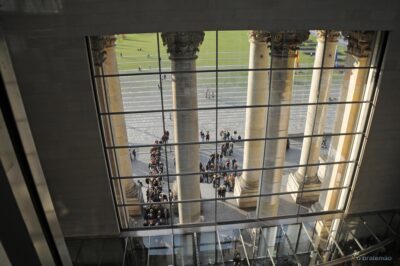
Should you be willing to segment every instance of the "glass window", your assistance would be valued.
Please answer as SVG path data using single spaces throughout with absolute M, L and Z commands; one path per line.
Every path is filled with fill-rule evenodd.
M 359 158 L 360 147 L 364 143 L 369 111 L 373 106 L 376 79 L 379 75 L 378 60 L 381 34 L 367 31 L 343 31 L 321 30 L 297 31 L 238 30 L 234 31 L 204 31 L 126 34 L 91 37 L 93 81 L 96 87 L 96 99 L 106 156 L 122 230 L 142 230 L 146 228 L 175 228 L 239 223 L 245 221 L 279 219 L 283 217 L 299 217 L 310 213 L 343 212 Z M 150 256 L 166 256 L 170 262 L 175 256 L 175 262 L 192 264 L 194 254 L 185 252 L 185 248 L 195 248 L 194 235 L 183 235 L 174 241 L 170 241 L 149 239 Z M 225 247 L 233 243 L 204 235 L 197 239 L 201 262 L 208 252 L 215 252 L 214 244 L 220 247 L 214 260 L 232 259 L 233 254 L 225 254 Z M 275 234 L 281 238 L 280 247 L 272 251 L 278 254 L 294 252 L 284 234 L 293 227 L 275 228 Z M 220 236 L 226 237 L 233 232 L 221 231 Z M 246 255 L 244 246 L 239 252 L 243 259 Z

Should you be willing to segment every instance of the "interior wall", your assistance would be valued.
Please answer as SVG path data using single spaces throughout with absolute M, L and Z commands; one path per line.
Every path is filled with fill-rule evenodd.
M 384 2 L 369 0 L 348 1 L 340 0 L 327 2 L 315 0 L 299 1 L 294 0 L 246 1 L 235 0 L 205 1 L 159 0 L 139 1 L 73 0 L 67 1 L 56 0 L 41 2 L 42 6 L 36 6 L 29 1 L 22 1 L 18 4 L 0 7 L 0 20 L 6 36 L 26 110 L 41 162 L 62 228 L 66 236 L 81 235 L 105 235 L 118 233 L 118 229 L 108 179 L 96 114 L 84 36 L 98 34 L 187 30 L 238 29 L 335 29 L 392 30 L 380 94 L 363 163 L 351 203 L 350 212 L 395 208 L 400 208 L 400 194 L 395 191 L 399 184 L 396 161 L 399 157 L 400 128 L 397 117 L 400 113 L 398 101 L 400 95 L 397 86 L 400 82 L 399 65 L 400 46 L 396 45 L 400 34 L 400 3 L 395 0 Z

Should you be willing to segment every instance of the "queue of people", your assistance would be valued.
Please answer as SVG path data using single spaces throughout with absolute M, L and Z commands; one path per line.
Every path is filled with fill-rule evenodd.
M 150 150 L 150 161 L 148 165 L 149 171 L 149 175 L 146 179 L 147 188 L 146 193 L 146 198 L 148 205 L 144 207 L 143 214 L 144 221 L 143 226 L 151 226 L 164 225 L 168 224 L 168 220 L 170 216 L 169 209 L 167 203 L 172 199 L 171 191 L 167 194 L 163 192 L 162 181 L 162 175 L 164 171 L 164 166 L 161 160 L 161 146 L 163 142 L 167 143 L 169 136 L 169 132 L 165 131 L 163 136 L 160 141 L 156 140 L 154 144 Z
M 200 163 L 200 171 L 203 175 L 202 174 L 203 179 L 208 177 L 210 176 L 204 176 L 209 172 L 216 172 L 220 171 L 222 172 L 232 170 L 231 172 L 235 175 L 239 174 L 238 173 L 238 163 L 236 159 L 234 158 L 230 159 L 228 158 L 224 159 L 224 155 L 221 153 L 222 154 L 215 153 L 211 153 L 205 168 L 204 167 L 202 163 Z

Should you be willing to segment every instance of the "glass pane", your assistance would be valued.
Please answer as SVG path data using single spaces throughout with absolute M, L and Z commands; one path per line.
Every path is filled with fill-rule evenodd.
M 102 252 L 100 261 L 99 265 L 119 265 L 123 264 L 124 255 L 125 247 L 125 242 L 123 238 L 117 238 L 113 239 L 109 238 L 111 239 L 105 239 L 103 243 Z
M 299 48 L 298 55 L 296 59 L 296 62 L 295 67 L 300 68 L 304 68 L 313 67 L 314 65 L 316 51 L 317 41 L 317 31 L 315 30 L 311 30 L 308 38 L 304 41 L 299 44 Z
M 158 72 L 158 61 L 157 42 L 157 38 L 156 33 L 142 33 L 140 34 L 125 34 L 117 35 L 116 45 L 115 49 L 119 72 L 120 74 L 135 73 Z
M 152 113 L 126 114 L 124 116 L 118 115 L 113 115 L 116 127 L 120 121 L 119 119 L 123 117 L 126 125 L 128 141 L 130 145 L 150 145 L 162 141 L 163 133 L 163 129 L 162 116 L 161 112 L 156 112 Z M 114 140 L 118 135 L 118 130 L 114 134 Z
M 214 73 L 197 73 L 197 95 L 198 107 L 201 108 L 215 108 L 216 106 L 217 97 L 216 84 L 216 74 Z M 219 93 L 218 97 L 220 97 L 220 92 L 221 94 L 220 88 L 218 93 Z
M 249 50 L 248 31 L 244 30 L 240 31 L 218 31 L 218 45 L 218 57 L 219 69 L 248 68 L 249 58 Z
M 258 250 L 258 257 L 265 258 L 266 262 L 269 263 L 273 262 L 276 263 L 276 259 L 277 239 L 277 232 L 278 228 L 275 226 L 271 226 L 273 227 L 267 227 L 261 228 L 260 239 Z M 269 265 L 271 264 L 266 264 Z
M 245 250 L 246 248 L 241 241 L 240 230 L 238 229 L 233 229 L 229 230 L 219 230 L 218 232 L 221 245 L 222 252 L 225 262 L 232 261 L 235 263 L 239 263 L 239 265 L 247 265 L 246 260 L 246 254 Z
M 175 235 L 174 242 L 174 249 L 175 259 L 176 265 L 194 265 L 195 263 L 195 252 L 193 239 L 193 235 L 192 234 L 189 234 L 185 235 Z
M 81 249 L 75 261 L 76 265 L 82 265 L 99 264 L 102 252 L 103 244 L 104 240 L 102 239 L 96 239 L 94 240 L 86 240 L 82 241 L 81 248 Z
M 200 264 L 203 265 L 212 265 L 216 262 L 216 257 L 220 251 L 217 250 L 219 249 L 217 237 L 215 232 L 199 232 L 201 233 L 197 233 L 198 246 L 199 252 L 199 256 Z
M 126 208 L 130 215 L 129 220 L 129 227 L 132 228 L 143 227 L 147 228 L 152 227 L 159 227 L 166 226 L 171 224 L 171 219 L 170 204 L 167 200 L 163 202 L 161 202 L 150 200 L 149 202 L 142 204 L 138 205 L 132 204 L 126 207 Z M 134 215 L 132 209 L 136 210 Z
M 159 75 L 142 75 L 138 76 L 123 76 L 119 77 L 121 88 L 122 97 L 123 99 L 124 109 L 126 112 L 133 111 L 160 110 L 161 110 L 161 87 L 165 93 L 166 89 L 165 87 L 169 82 L 162 80 L 160 84 Z M 108 77 L 107 80 L 115 78 Z
M 215 222 L 215 203 L 212 201 L 198 201 L 194 202 L 174 202 L 173 204 L 174 220 L 174 224 L 180 225 L 185 224 L 196 224 L 206 222 Z
M 195 59 L 195 69 L 191 70 L 216 70 L 216 35 L 215 31 L 204 31 L 204 38 L 201 44 L 199 45 L 197 55 L 197 59 Z M 161 59 L 162 71 L 168 72 L 172 70 L 171 65 L 171 59 L 169 58 L 169 54 L 167 54 L 167 45 L 163 43 L 163 39 L 160 34 L 159 42 L 161 55 Z M 167 75 L 168 78 L 168 74 Z
M 297 258 L 296 258 L 294 249 L 295 247 L 289 236 L 292 232 L 292 230 L 295 231 L 299 231 L 294 228 L 291 228 L 287 226 L 280 226 L 278 230 L 277 239 L 277 251 L 276 255 L 278 263 L 279 264 L 298 264 Z M 290 230 L 289 232 L 287 231 Z
M 161 236 L 157 236 L 143 237 L 144 243 L 148 250 L 148 265 L 172 265 L 173 261 L 172 236 L 170 235 L 165 235 Z
M 352 104 L 348 103 L 346 104 L 338 104 L 332 105 L 332 107 L 328 109 L 328 120 L 333 113 L 329 113 L 332 109 L 336 109 L 334 111 L 334 115 L 335 119 L 334 119 L 332 124 L 326 123 L 324 133 L 340 134 L 345 133 L 354 133 L 358 132 L 357 129 L 357 125 L 359 116 L 359 112 L 363 104 L 357 103 Z M 347 115 L 351 112 L 351 116 Z
M 215 70 L 216 68 L 216 32 L 214 31 L 205 31 L 204 41 L 203 42 L 199 48 L 198 57 L 196 61 L 197 69 L 200 70 Z
M 224 109 L 218 110 L 218 140 L 228 142 L 228 147 L 230 142 L 239 144 L 241 142 L 236 142 L 236 140 L 244 138 L 245 126 L 246 108 L 241 108 L 237 109 Z M 240 147 L 244 145 L 234 145 L 234 147 L 232 150 L 232 156 L 236 151 L 235 146 Z
M 299 209 L 299 205 L 295 201 L 291 194 L 284 194 L 282 195 L 264 196 L 260 197 L 258 205 L 258 212 L 259 218 L 266 218 L 280 216 L 297 215 Z
M 255 208 L 258 197 L 250 197 L 246 196 L 242 198 L 229 199 L 225 199 L 222 194 L 222 196 L 217 202 L 217 217 L 218 221 L 227 221 L 240 220 L 244 220 L 257 217 L 256 216 Z M 247 208 L 239 208 L 238 205 L 241 204 L 245 204 L 242 202 L 246 202 Z
M 316 41 L 316 37 L 308 31 L 272 31 L 271 34 L 271 68 L 297 68 L 312 67 L 314 62 Z
M 234 72 L 220 72 L 218 76 L 218 106 L 243 106 L 247 104 L 247 100 L 248 72 L 246 71 L 236 71 Z M 263 85 L 265 90 L 267 90 L 268 81 L 265 78 L 265 82 Z M 259 104 L 266 104 L 266 100 L 265 102 Z M 263 88 L 261 86 L 260 90 Z
M 292 89 L 291 103 L 308 103 L 309 101 L 310 90 L 312 78 L 313 70 L 305 69 L 300 69 L 295 71 L 294 70 L 294 75 Z
M 297 253 L 300 254 L 304 253 L 309 252 L 314 249 L 307 235 L 307 233 L 310 237 L 313 235 L 312 233 L 314 226 L 313 222 L 306 222 L 301 224 L 300 225 L 300 235 L 298 240 L 297 249 Z
M 192 74 L 188 73 L 182 74 L 174 74 L 174 80 L 188 78 L 192 79 L 192 92 L 196 92 L 195 97 L 188 97 L 191 96 L 187 94 L 187 84 L 183 85 L 185 89 L 181 92 L 179 94 L 177 89 L 176 98 L 177 101 L 175 106 L 173 106 L 173 87 L 171 82 L 168 78 L 163 81 L 163 97 L 164 109 L 178 109 L 207 108 L 205 107 L 214 108 L 216 105 L 216 98 L 217 98 L 215 86 L 216 86 L 215 77 L 215 73 L 198 73 Z M 165 115 L 166 120 L 172 121 L 171 114 Z
M 171 113 L 172 121 L 166 118 L 166 129 L 169 133 L 168 143 L 174 144 L 175 143 L 200 142 L 214 142 L 216 135 L 216 127 L 215 120 L 216 114 L 215 110 L 183 111 L 175 111 Z M 179 128 L 173 126 L 173 121 L 178 119 Z M 193 123 L 196 119 L 199 123 Z M 198 129 L 195 131 L 196 127 Z

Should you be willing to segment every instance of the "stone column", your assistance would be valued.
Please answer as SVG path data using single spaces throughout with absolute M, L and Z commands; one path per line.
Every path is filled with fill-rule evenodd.
M 271 85 L 269 98 L 269 104 L 290 104 L 291 100 L 294 72 L 293 70 L 273 70 L 273 68 L 295 68 L 295 63 L 296 53 L 299 48 L 298 46 L 304 41 L 308 39 L 309 31 L 283 31 L 281 32 L 271 32 L 271 54 L 272 60 Z M 268 107 L 267 130 L 267 137 L 287 137 L 289 124 L 290 106 L 282 106 L 278 107 Z M 278 139 L 276 140 L 267 140 L 265 147 L 264 167 L 283 167 L 285 160 L 287 139 Z M 260 193 L 264 194 L 280 192 L 282 173 L 282 169 L 273 169 L 269 170 L 264 170 L 262 176 L 262 180 L 260 184 Z M 272 196 L 268 197 L 259 197 L 258 208 L 259 217 L 271 216 L 277 214 L 279 203 L 279 196 Z
M 94 53 L 95 73 L 101 75 L 114 74 L 118 74 L 118 67 L 116 58 L 115 47 L 116 36 L 112 35 L 104 36 L 92 37 L 92 45 Z M 100 110 L 112 112 L 119 112 L 124 111 L 121 91 L 120 82 L 118 77 L 108 77 L 95 80 L 98 90 Z M 103 119 L 105 137 L 107 146 L 124 146 L 128 145 L 127 129 L 126 127 L 124 115 L 113 115 Z M 141 190 L 132 179 L 122 179 L 114 182 L 114 186 L 117 196 L 118 203 L 133 204 L 140 204 L 143 200 Z M 128 149 L 116 149 L 115 153 L 110 150 L 109 154 L 111 172 L 113 176 L 132 176 L 132 166 Z M 140 206 L 128 206 L 126 209 L 128 215 L 140 215 Z
M 355 67 L 355 69 L 348 69 L 344 81 L 341 92 L 340 101 L 352 102 L 353 101 L 362 101 L 368 75 L 368 69 L 356 69 L 362 67 L 368 67 L 374 38 L 374 32 L 370 31 L 350 31 L 342 33 L 348 41 L 347 54 L 346 62 L 348 67 Z M 350 133 L 356 130 L 361 104 L 340 104 L 337 109 L 335 125 L 335 133 Z M 354 135 L 333 136 L 328 155 L 328 162 L 336 162 L 350 160 L 350 156 Z M 343 185 L 347 167 L 347 164 L 334 164 L 329 167 L 322 184 L 322 188 L 338 187 Z M 332 190 L 330 191 L 323 191 L 320 196 L 319 201 L 314 207 L 318 210 L 336 210 L 341 190 Z
M 329 67 L 328 68 L 334 67 L 335 62 L 335 58 L 338 40 L 340 33 L 337 31 L 318 31 L 318 41 L 315 55 L 314 68 Z M 289 175 L 287 186 L 287 191 L 294 191 L 316 189 L 320 188 L 321 183 L 317 174 L 318 170 L 318 166 L 308 166 L 306 167 L 299 167 L 296 172 Z M 327 101 L 331 84 L 333 69 L 322 70 L 318 69 L 314 69 L 313 72 L 309 99 L 309 103 L 318 103 Z M 326 120 L 327 105 L 309 105 L 307 111 L 306 125 L 304 135 L 318 135 L 323 134 Z M 315 164 L 319 163 L 319 158 L 321 147 L 322 137 L 315 137 L 311 138 L 304 138 L 303 141 L 299 165 L 311 164 Z M 311 192 L 307 193 L 291 194 L 294 199 L 297 203 L 313 203 L 317 201 L 319 196 L 319 192 Z
M 249 69 L 267 68 L 269 64 L 269 49 L 267 43 L 269 40 L 269 33 L 262 31 L 249 31 L 250 50 L 249 61 Z M 269 71 L 249 71 L 248 76 L 247 101 L 247 106 L 258 105 L 266 105 L 268 99 Z M 256 108 L 246 108 L 245 139 L 265 138 L 267 109 L 266 107 L 260 107 Z M 257 168 L 261 168 L 263 161 L 264 145 L 265 141 L 246 141 L 244 144 L 243 169 Z M 234 194 L 236 196 L 257 195 L 259 188 L 259 181 L 262 171 L 244 171 L 242 176 L 237 179 Z M 241 198 L 237 199 L 238 207 L 254 207 L 256 204 L 256 198 Z
M 171 62 L 171 69 L 173 72 L 178 71 L 195 71 L 198 48 L 204 39 L 204 32 L 168 32 L 162 34 L 163 43 L 167 48 Z M 172 85 L 173 107 L 175 109 L 197 108 L 197 80 L 196 73 L 174 73 L 172 76 Z M 198 110 L 191 111 L 182 111 L 174 112 L 174 139 L 175 143 L 190 142 L 199 142 Z M 193 145 L 181 145 L 175 146 L 176 174 L 199 172 L 200 155 L 199 152 L 199 144 Z M 177 176 L 177 186 L 178 200 L 196 200 L 200 199 L 200 182 L 198 174 L 191 175 Z M 180 203 L 178 206 L 180 223 L 192 223 L 200 221 L 201 207 L 200 202 L 194 202 L 190 203 Z

